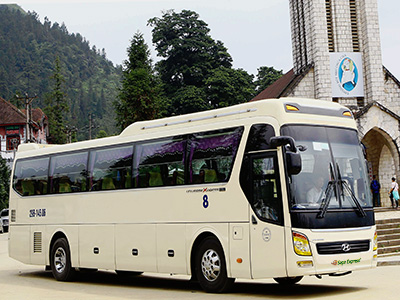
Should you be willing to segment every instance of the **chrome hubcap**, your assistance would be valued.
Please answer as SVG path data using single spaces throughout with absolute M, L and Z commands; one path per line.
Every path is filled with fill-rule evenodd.
M 56 251 L 54 257 L 54 264 L 55 268 L 58 273 L 62 273 L 65 269 L 66 265 L 66 255 L 65 250 L 61 247 L 59 247 Z
M 203 254 L 201 262 L 201 266 L 202 272 L 205 278 L 209 281 L 215 281 L 218 277 L 220 273 L 221 266 L 221 262 L 220 257 L 219 257 L 217 252 L 211 249 L 209 249 Z

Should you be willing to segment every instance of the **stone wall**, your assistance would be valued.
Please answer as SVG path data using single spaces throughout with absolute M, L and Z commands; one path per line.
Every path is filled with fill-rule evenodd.
M 385 76 L 384 87 L 385 98 L 382 102 L 383 105 L 389 108 L 395 113 L 399 115 L 400 115 L 400 88 L 399 83 L 389 76 Z
M 325 9 L 325 1 L 321 0 L 299 1 L 293 0 L 289 0 L 291 19 L 292 41 L 294 68 L 295 74 L 299 74 L 312 63 L 314 67 L 314 82 L 315 98 L 323 100 L 331 100 L 331 90 L 330 73 L 329 68 L 330 68 L 326 18 Z
M 316 98 L 315 92 L 315 88 L 314 71 L 312 68 L 302 79 L 296 86 L 294 89 L 289 92 L 286 96 L 291 97 L 297 97 L 312 98 Z
M 352 32 L 350 16 L 350 11 L 349 0 L 333 0 L 332 3 L 333 13 L 332 11 L 333 19 L 333 30 L 335 38 L 334 39 L 335 52 L 353 52 L 353 46 L 351 32 Z
M 357 0 L 359 10 L 360 24 L 361 29 L 360 31 L 361 47 L 363 58 L 364 78 L 365 94 L 366 102 L 378 101 L 380 102 L 385 100 L 383 77 L 381 72 L 382 68 L 382 60 L 380 40 L 379 24 L 377 0 Z

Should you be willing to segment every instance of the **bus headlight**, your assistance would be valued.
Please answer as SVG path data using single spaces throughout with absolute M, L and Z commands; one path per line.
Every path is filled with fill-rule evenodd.
M 376 251 L 378 247 L 378 243 L 377 239 L 378 237 L 377 232 L 376 230 L 374 234 L 373 245 L 373 251 Z
M 303 256 L 311 256 L 311 250 L 310 245 L 308 239 L 305 235 L 296 232 L 292 232 L 294 249 L 296 254 Z

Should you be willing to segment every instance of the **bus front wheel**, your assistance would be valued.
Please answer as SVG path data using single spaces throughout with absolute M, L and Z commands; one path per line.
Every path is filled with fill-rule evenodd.
M 221 293 L 229 290 L 233 285 L 235 279 L 227 277 L 226 265 L 225 258 L 222 247 L 217 239 L 212 237 L 208 237 L 202 241 L 196 253 L 195 266 L 195 271 L 200 285 L 206 292 L 217 293 Z
M 72 281 L 75 275 L 75 269 L 71 265 L 71 258 L 69 246 L 67 240 L 64 238 L 60 238 L 55 241 L 52 247 L 50 260 L 50 264 L 53 276 L 56 280 L 61 281 Z

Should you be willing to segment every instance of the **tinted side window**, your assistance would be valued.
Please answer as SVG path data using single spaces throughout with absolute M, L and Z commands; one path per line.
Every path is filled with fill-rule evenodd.
M 47 194 L 48 188 L 48 172 L 49 158 L 40 158 L 38 159 L 33 159 L 29 160 L 17 161 L 14 172 L 13 185 L 14 190 L 21 195 L 26 196 L 39 195 L 43 194 Z
M 87 166 L 88 152 L 83 152 L 81 153 L 77 153 L 61 155 L 57 155 L 51 158 L 50 169 L 50 189 L 51 193 L 66 193 L 86 191 L 87 189 Z
M 283 212 L 280 192 L 279 175 L 275 153 L 270 153 L 260 157 L 256 157 L 252 159 L 252 193 L 250 201 L 254 211 L 260 219 L 283 224 Z
M 271 137 L 275 136 L 274 128 L 270 125 L 264 124 L 256 124 L 251 127 L 246 146 L 246 148 L 245 152 L 255 151 L 266 150 L 270 149 L 270 146 L 269 141 Z
M 161 140 L 138 144 L 135 149 L 135 160 L 134 167 L 135 187 L 152 187 L 157 186 L 180 185 L 185 183 L 184 176 L 185 155 L 186 141 L 181 138 L 170 138 Z
M 224 182 L 228 181 L 233 164 L 234 159 L 236 155 L 242 134 L 244 128 L 235 128 L 237 129 L 222 130 L 196 134 L 189 140 L 190 145 L 189 156 L 189 182 L 195 184 L 200 183 Z
M 125 146 L 127 147 L 122 147 L 91 151 L 90 158 L 90 190 L 107 190 L 131 188 L 132 186 L 132 164 L 133 146 Z

